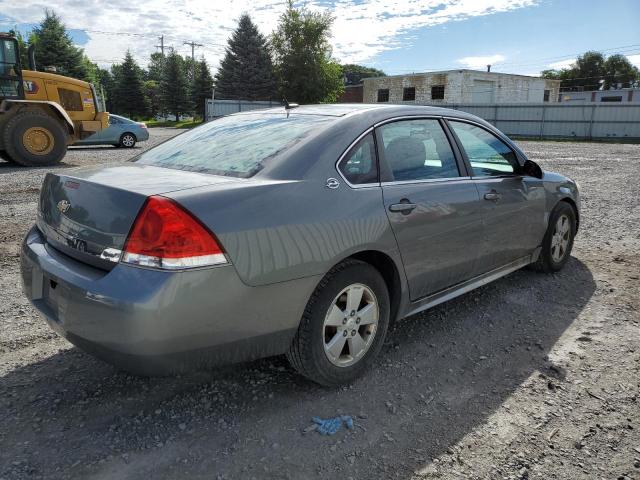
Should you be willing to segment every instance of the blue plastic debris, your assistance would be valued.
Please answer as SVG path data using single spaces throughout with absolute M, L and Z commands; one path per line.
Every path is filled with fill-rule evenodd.
M 326 419 L 322 419 L 318 417 L 313 417 L 312 419 L 318 426 L 316 429 L 320 434 L 325 435 L 334 435 L 341 427 L 343 423 L 345 424 L 348 429 L 353 429 L 354 425 L 352 417 L 347 415 L 343 415 L 334 418 Z

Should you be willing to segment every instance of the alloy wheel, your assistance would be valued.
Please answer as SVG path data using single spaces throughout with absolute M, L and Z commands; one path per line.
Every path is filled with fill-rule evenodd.
M 379 304 L 374 292 L 366 285 L 357 283 L 345 287 L 334 299 L 325 317 L 323 328 L 324 351 L 330 362 L 338 367 L 348 367 L 358 362 L 365 354 L 372 344 L 376 333 L 379 319 Z
M 570 221 L 567 215 L 561 215 L 558 219 L 555 225 L 551 241 L 551 255 L 554 262 L 558 263 L 563 259 L 567 251 L 570 240 L 571 230 Z
M 122 137 L 122 144 L 126 147 L 132 147 L 135 143 L 135 139 L 130 135 L 126 135 Z

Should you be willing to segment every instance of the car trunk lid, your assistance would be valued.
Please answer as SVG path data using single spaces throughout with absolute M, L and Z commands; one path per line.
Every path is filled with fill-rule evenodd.
M 47 173 L 42 187 L 38 212 L 37 225 L 49 244 L 75 259 L 108 270 L 114 266 L 112 259 L 124 246 L 128 234 L 138 213 L 150 195 L 158 195 L 187 189 L 232 182 L 239 179 L 133 164 L 86 168 L 63 174 Z

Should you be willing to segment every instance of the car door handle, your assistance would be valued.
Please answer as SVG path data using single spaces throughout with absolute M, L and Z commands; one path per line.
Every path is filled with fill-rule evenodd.
M 484 198 L 485 200 L 494 201 L 500 200 L 502 196 L 500 193 L 493 191 L 494 192 L 489 192 L 484 194 Z
M 413 203 L 396 203 L 398 204 L 393 204 L 389 206 L 389 211 L 394 212 L 410 213 L 413 210 L 417 207 L 417 205 Z

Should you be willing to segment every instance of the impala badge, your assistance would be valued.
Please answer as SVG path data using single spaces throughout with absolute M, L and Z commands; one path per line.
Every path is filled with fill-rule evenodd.
M 57 203 L 57 207 L 58 211 L 62 213 L 66 213 L 69 210 L 70 206 L 71 206 L 69 201 L 65 200 L 62 200 Z

